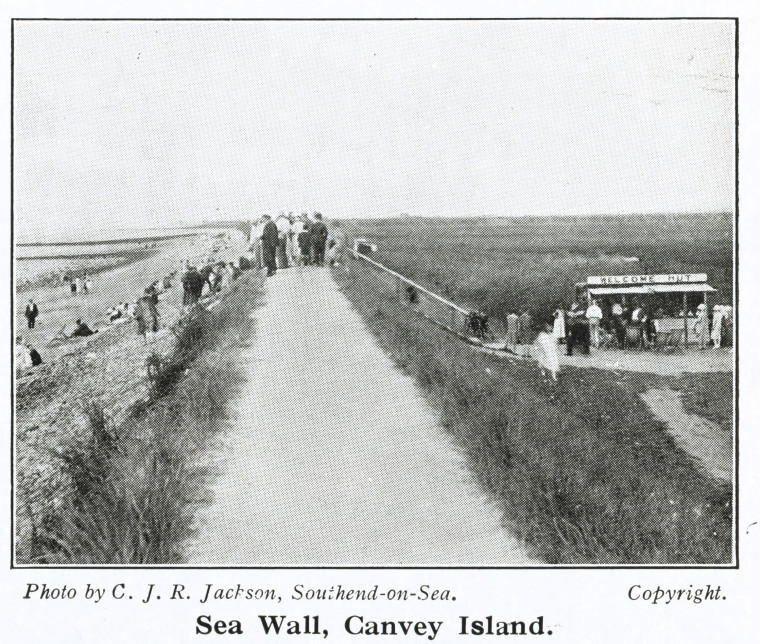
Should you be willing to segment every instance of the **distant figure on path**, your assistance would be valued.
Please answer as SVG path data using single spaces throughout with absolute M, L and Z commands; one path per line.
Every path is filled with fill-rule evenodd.
M 534 345 L 534 355 L 538 363 L 541 370 L 542 376 L 546 377 L 547 371 L 556 383 L 559 370 L 558 344 L 553 331 L 553 320 L 547 320 L 544 324 L 542 329 L 537 336 Z
M 76 320 L 76 327 L 70 337 L 87 337 L 98 333 L 98 330 L 93 330 L 89 328 L 87 324 L 80 319 Z
M 36 304 L 33 299 L 30 299 L 26 307 L 25 312 L 25 316 L 28 322 L 28 328 L 31 329 L 35 328 L 35 321 L 39 314 L 39 310 Z
M 265 223 L 263 229 L 261 238 L 262 244 L 263 261 L 267 271 L 267 276 L 273 276 L 276 272 L 277 268 L 276 261 L 276 253 L 279 240 L 279 232 L 277 227 L 269 215 L 264 215 L 264 219 Z
M 83 282 L 83 289 L 85 294 L 91 292 L 93 287 L 93 282 L 91 278 L 86 274 L 85 274 Z
M 72 294 L 76 295 L 78 294 L 82 291 L 82 287 L 81 280 L 79 277 L 75 277 L 72 283 Z
M 328 231 L 326 226 L 322 220 L 322 215 L 318 212 L 314 214 L 314 221 L 310 227 L 310 232 L 311 262 L 319 267 L 324 265 L 326 243 L 328 235 Z

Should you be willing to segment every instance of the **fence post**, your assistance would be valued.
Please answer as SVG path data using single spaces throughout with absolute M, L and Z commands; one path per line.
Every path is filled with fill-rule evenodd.
M 397 276 L 396 281 L 396 292 L 397 302 L 401 302 L 402 298 L 401 293 L 401 278 Z

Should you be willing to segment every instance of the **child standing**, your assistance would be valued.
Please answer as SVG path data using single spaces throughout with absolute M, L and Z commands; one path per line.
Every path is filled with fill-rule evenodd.
M 553 380 L 556 382 L 559 369 L 558 343 L 553 331 L 553 320 L 545 322 L 534 343 L 535 352 L 535 357 L 542 372 L 542 376 L 546 377 L 548 371 L 551 375 Z

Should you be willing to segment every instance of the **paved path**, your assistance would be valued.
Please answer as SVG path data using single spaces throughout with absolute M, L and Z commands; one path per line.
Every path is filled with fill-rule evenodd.
M 327 269 L 288 269 L 267 280 L 264 304 L 254 313 L 257 327 L 251 347 L 241 354 L 249 373 L 248 384 L 230 411 L 229 427 L 222 437 L 212 467 L 217 471 L 208 501 L 196 513 L 196 532 L 186 548 L 192 564 L 267 565 L 505 565 L 531 563 L 519 544 L 502 528 L 499 514 L 471 478 L 462 459 L 439 425 L 438 414 L 422 397 L 411 379 L 400 371 L 376 344 L 357 313 L 338 290 Z
M 572 357 L 566 355 L 564 346 L 559 346 L 560 364 L 576 367 L 586 367 L 616 371 L 644 372 L 665 376 L 676 376 L 686 373 L 710 373 L 714 372 L 729 373 L 733 371 L 734 363 L 734 356 L 732 348 L 728 347 L 717 349 L 700 350 L 691 348 L 684 352 L 668 353 L 652 351 L 603 349 L 597 350 L 592 349 L 588 356 L 576 352 Z M 509 359 L 518 359 L 532 353 L 532 347 L 517 345 L 517 355 L 502 351 L 506 341 L 502 340 L 476 348 L 480 350 Z

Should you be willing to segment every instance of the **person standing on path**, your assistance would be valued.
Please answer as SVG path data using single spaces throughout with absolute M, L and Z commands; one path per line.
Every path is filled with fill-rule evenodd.
M 262 244 L 263 262 L 267 270 L 267 276 L 273 276 L 276 272 L 277 268 L 276 261 L 276 253 L 279 240 L 279 232 L 277 227 L 269 215 L 264 215 L 264 224 L 261 237 Z
M 693 328 L 697 338 L 700 350 L 706 349 L 710 340 L 710 333 L 708 313 L 704 302 L 697 307 L 697 316 Z
M 291 213 L 289 219 L 291 226 L 287 251 L 289 263 L 295 266 L 300 266 L 300 253 L 298 241 L 298 236 L 304 227 L 303 222 Z
M 539 365 L 543 376 L 546 377 L 547 371 L 551 376 L 556 383 L 559 370 L 558 344 L 553 332 L 553 320 L 547 320 L 543 326 L 536 339 L 534 346 L 534 355 Z
M 310 228 L 311 262 L 319 267 L 324 265 L 325 249 L 328 233 L 327 227 L 322 220 L 322 214 L 317 212 L 314 215 L 314 221 Z
M 278 231 L 277 260 L 278 268 L 288 268 L 289 264 L 288 253 L 288 239 L 292 231 L 290 221 L 282 211 L 276 220 L 276 224 Z
M 598 305 L 597 300 L 591 300 L 591 303 L 587 310 L 585 315 L 588 320 L 592 346 L 596 349 L 599 349 L 600 339 L 600 325 L 603 315 L 602 309 Z
M 25 312 L 25 316 L 28 322 L 28 329 L 34 329 L 35 327 L 36 319 L 39 314 L 39 310 L 37 305 L 32 298 L 26 306 Z
M 720 348 L 722 344 L 722 337 L 724 322 L 724 307 L 720 305 L 715 305 L 713 309 L 712 329 L 711 338 L 713 342 L 713 346 L 716 348 Z
M 82 292 L 82 282 L 80 278 L 76 277 L 73 282 L 72 285 L 72 292 L 75 296 L 76 295 Z
M 300 233 L 298 234 L 297 241 L 299 248 L 301 266 L 308 266 L 310 263 L 310 245 L 311 247 L 310 238 L 311 238 L 310 231 L 311 223 L 306 212 L 302 216 L 302 220 L 303 226 Z
M 566 339 L 566 332 L 565 313 L 562 306 L 558 305 L 554 314 L 553 329 L 553 333 L 555 340 L 558 344 Z
M 567 355 L 572 357 L 574 345 L 580 345 L 582 348 L 582 352 L 585 356 L 589 354 L 589 343 L 588 322 L 585 316 L 585 312 L 578 302 L 574 302 L 568 314 L 569 332 L 567 336 Z

